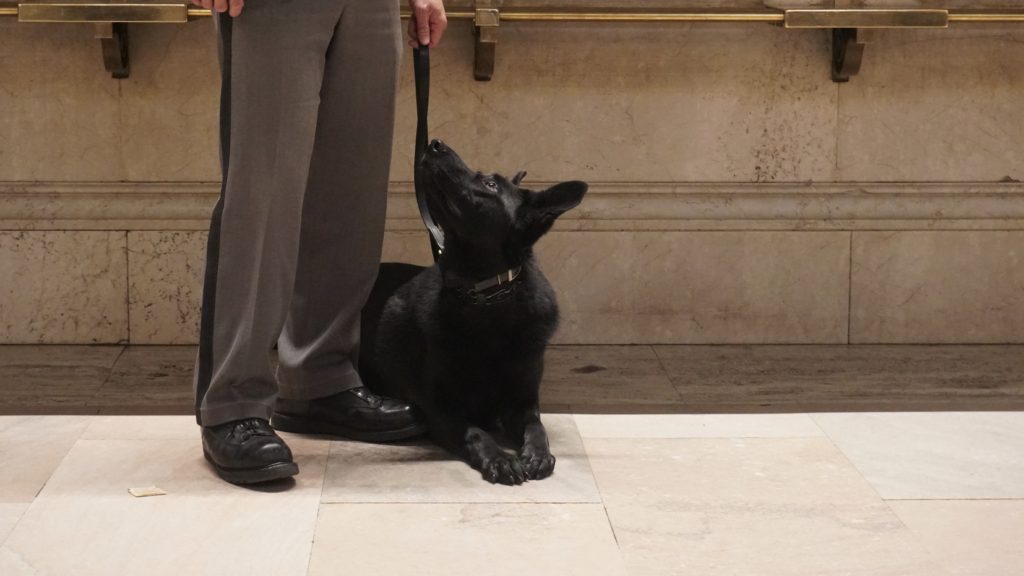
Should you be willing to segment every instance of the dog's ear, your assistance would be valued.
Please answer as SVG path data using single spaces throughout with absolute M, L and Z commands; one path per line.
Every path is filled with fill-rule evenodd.
M 588 188 L 587 183 L 580 181 L 563 182 L 543 191 L 529 193 L 523 205 L 520 209 L 520 215 L 518 224 L 521 231 L 523 243 L 527 246 L 531 245 L 550 229 L 556 219 L 565 212 L 579 205 Z
M 526 176 L 528 172 L 524 171 L 518 171 L 515 175 L 511 180 L 512 184 L 519 186 Z

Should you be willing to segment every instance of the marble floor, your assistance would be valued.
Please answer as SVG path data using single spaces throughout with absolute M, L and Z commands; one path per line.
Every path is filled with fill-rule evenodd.
M 546 388 L 565 408 L 544 415 L 558 462 L 554 477 L 517 487 L 493 486 L 425 441 L 380 445 L 285 434 L 302 471 L 296 480 L 247 489 L 219 481 L 202 457 L 194 419 L 187 415 L 125 414 L 175 405 L 190 349 L 0 347 L 0 396 L 9 413 L 0 417 L 0 575 L 233 575 L 237 574 L 454 575 L 770 575 L 1017 576 L 1024 560 L 1024 411 L 1017 410 L 1024 373 L 1015 347 L 883 348 L 852 351 L 781 347 L 568 347 L 555 349 Z M 885 390 L 888 381 L 890 406 L 868 399 L 866 390 Z M 157 486 L 165 495 L 135 498 L 128 489 Z M 660 401 L 673 413 L 651 413 Z M 837 409 L 800 410 L 832 402 Z M 18 407 L 35 408 L 33 414 L 13 414 Z M 1001 397 L 1002 411 L 986 403 Z

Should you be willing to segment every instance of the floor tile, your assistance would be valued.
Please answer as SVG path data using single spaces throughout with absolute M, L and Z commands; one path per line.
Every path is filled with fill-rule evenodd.
M 198 438 L 191 439 L 79 440 L 0 549 L 0 558 L 14 558 L 42 574 L 164 574 L 217 575 L 252 574 L 297 575 L 306 574 L 326 459 L 326 443 L 299 440 L 291 444 L 301 471 L 296 480 L 255 488 L 236 487 L 219 480 L 202 457 Z M 166 491 L 168 495 L 135 499 L 126 490 L 154 485 Z
M 1024 501 L 1015 500 L 977 501 L 890 501 L 889 505 L 909 529 L 918 543 L 952 576 L 1018 576 L 1024 564 L 1024 548 L 1020 545 L 1024 532 Z
M 100 388 L 109 376 L 116 359 L 123 350 L 122 346 L 40 346 L 0 345 L 0 407 L 10 414 L 9 408 L 81 406 Z
M 10 550 L 4 547 L 0 547 L 0 574 L 7 576 L 38 576 L 38 573 L 19 556 Z
M 371 444 L 352 442 L 332 442 L 323 497 L 324 502 L 455 502 L 459 503 L 472 502 L 601 502 L 582 443 L 571 415 L 545 415 L 541 418 L 549 433 L 551 449 L 557 460 L 554 474 L 548 478 L 514 487 L 491 484 L 483 480 L 480 473 L 428 441 L 399 444 Z
M 580 406 L 658 404 L 680 403 L 680 399 L 661 366 L 657 357 L 650 346 L 552 346 L 545 355 L 545 371 L 540 400 L 546 405 L 567 405 Z
M 774 438 L 823 436 L 823 432 L 810 417 L 804 414 L 725 414 L 703 415 L 678 414 L 622 415 L 606 415 L 576 414 L 575 420 L 581 436 L 585 438 Z
M 28 503 L 0 503 L 0 544 L 3 544 L 9 534 L 13 529 L 15 525 L 29 505 Z
M 656 346 L 655 350 L 684 403 L 694 411 L 726 411 L 730 409 L 801 412 L 1013 409 L 1024 408 L 1024 346 L 891 346 L 846 345 L 842 346 Z
M 107 409 L 129 409 L 135 405 L 148 411 L 157 406 L 190 408 L 194 405 L 193 396 L 193 373 L 196 360 L 196 346 L 131 346 L 126 349 L 114 366 L 109 379 L 96 393 L 88 404 Z
M 602 505 L 591 504 L 324 504 L 321 509 L 309 572 L 311 576 L 337 574 L 405 576 L 515 575 L 554 576 L 621 576 L 626 574 Z
M 1024 497 L 1024 412 L 992 412 L 970 413 L 948 412 L 944 413 L 899 413 L 817 414 L 813 416 L 818 424 L 885 499 L 1020 498 Z
M 126 415 L 94 416 L 89 418 L 89 424 L 82 435 L 82 439 L 89 440 L 123 440 L 196 439 L 200 438 L 200 429 L 197 424 L 194 416 Z
M 922 557 L 910 541 L 908 531 L 836 448 L 826 438 L 721 440 L 701 439 L 589 439 L 585 442 L 617 540 L 631 575 L 737 574 L 786 575 L 868 574 L 901 576 L 941 574 Z
M 79 416 L 0 416 L 0 462 L 5 463 L 0 468 L 0 502 L 31 502 L 87 426 L 89 417 Z

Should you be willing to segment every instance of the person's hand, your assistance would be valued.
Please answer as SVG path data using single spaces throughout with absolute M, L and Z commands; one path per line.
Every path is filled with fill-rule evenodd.
M 438 45 L 447 26 L 447 19 L 442 0 L 409 0 L 409 4 L 412 11 L 408 29 L 409 45 L 414 48 L 421 46 L 434 47 Z
M 230 16 L 235 17 L 241 13 L 244 6 L 244 0 L 191 0 L 192 3 L 220 13 L 228 12 Z

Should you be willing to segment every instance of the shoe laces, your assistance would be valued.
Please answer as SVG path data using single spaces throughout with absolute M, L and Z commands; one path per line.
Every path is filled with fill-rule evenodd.
M 351 390 L 350 392 L 362 400 L 366 402 L 374 408 L 379 407 L 383 402 L 384 399 L 374 394 L 366 387 L 360 387 Z
M 270 429 L 265 420 L 257 418 L 249 418 L 238 421 L 232 428 L 231 434 L 243 442 L 254 436 L 273 436 L 274 432 Z

